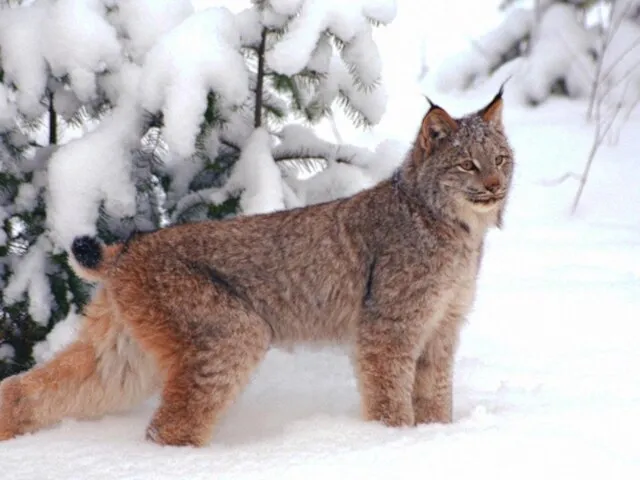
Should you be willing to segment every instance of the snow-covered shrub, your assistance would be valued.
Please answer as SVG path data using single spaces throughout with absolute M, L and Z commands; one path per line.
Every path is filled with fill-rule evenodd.
M 0 229 L 0 378 L 33 365 L 33 347 L 64 317 L 72 324 L 90 291 L 67 267 L 66 251 L 76 234 L 97 234 L 107 241 L 123 240 L 135 232 L 200 219 L 267 212 L 335 198 L 365 188 L 389 174 L 400 154 L 382 144 L 377 152 L 323 142 L 313 134 L 313 125 L 340 107 L 360 126 L 374 125 L 381 119 L 386 103 L 379 53 L 371 35 L 375 26 L 391 22 L 397 12 L 394 0 L 255 0 L 249 9 L 237 12 L 220 6 L 195 12 L 189 0 L 0 0 L 0 220 L 4 228 Z M 74 329 L 59 327 L 50 342 L 37 345 L 37 357 L 45 360 Z M 328 171 L 303 181 L 295 178 L 295 171 L 326 166 Z
M 484 80 L 503 64 L 522 55 L 523 43 L 529 36 L 535 20 L 533 11 L 522 8 L 515 8 L 506 14 L 500 26 L 496 29 L 475 40 L 468 51 L 463 52 L 446 60 L 437 73 L 437 86 L 442 90 L 465 90 Z
M 593 97 L 597 88 L 613 104 L 622 102 L 627 105 L 634 105 L 640 97 L 640 33 L 640 0 L 583 0 L 567 1 L 546 0 L 533 3 L 534 7 L 517 6 L 523 2 L 509 1 L 504 20 L 497 29 L 474 41 L 468 51 L 452 58 L 442 66 L 437 75 L 437 83 L 441 89 L 462 90 L 479 84 L 494 76 L 502 80 L 511 76 L 508 92 L 511 97 L 529 104 L 538 104 L 554 93 L 581 98 Z

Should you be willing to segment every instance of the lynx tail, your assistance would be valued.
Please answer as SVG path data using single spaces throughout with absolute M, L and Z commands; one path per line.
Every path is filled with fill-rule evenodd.
M 72 262 L 73 268 L 77 275 L 86 280 L 94 282 L 98 282 L 103 280 L 108 270 L 111 266 L 122 249 L 122 244 L 111 245 L 107 246 L 102 245 L 97 238 L 89 236 L 81 236 L 75 238 L 71 246 Z

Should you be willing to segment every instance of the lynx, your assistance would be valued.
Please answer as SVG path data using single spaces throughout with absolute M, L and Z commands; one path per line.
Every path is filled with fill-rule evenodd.
M 146 438 L 159 444 L 201 446 L 209 442 L 216 422 L 248 382 L 253 371 L 271 347 L 319 343 L 343 344 L 351 348 L 365 420 L 396 426 L 452 422 L 452 376 L 460 329 L 474 300 L 485 235 L 489 227 L 500 226 L 512 177 L 514 157 L 502 124 L 502 90 L 481 110 L 456 119 L 433 103 L 423 119 L 414 144 L 392 177 L 351 197 L 294 210 L 181 225 L 139 234 L 126 242 L 106 246 L 90 235 L 74 239 L 70 259 L 79 275 L 100 285 L 85 313 L 79 337 L 47 363 L 0 383 L 0 440 L 52 425 L 65 417 L 92 418 L 134 406 L 159 390 L 160 403 L 147 429 Z

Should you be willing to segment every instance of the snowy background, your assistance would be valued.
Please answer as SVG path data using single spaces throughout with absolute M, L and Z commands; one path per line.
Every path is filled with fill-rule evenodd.
M 515 91 L 530 87 L 516 79 L 505 113 L 506 129 L 516 151 L 517 171 L 503 231 L 491 231 L 479 284 L 478 299 L 463 334 L 456 366 L 454 424 L 395 430 L 361 422 L 355 381 L 348 359 L 337 351 L 270 352 L 251 384 L 223 420 L 210 445 L 202 449 L 157 447 L 143 440 L 145 426 L 152 414 L 155 399 L 126 415 L 111 416 L 96 422 L 65 421 L 56 427 L 0 444 L 0 470 L 12 479 L 317 478 L 466 478 L 482 474 L 498 478 L 640 478 L 640 452 L 637 437 L 640 426 L 640 383 L 635 369 L 640 363 L 640 234 L 640 111 L 632 112 L 614 142 L 603 141 L 575 215 L 569 214 L 578 184 L 572 177 L 558 183 L 568 172 L 582 172 L 592 144 L 595 126 L 585 121 L 588 99 L 552 98 L 534 109 L 517 101 Z M 423 93 L 456 116 L 481 107 L 494 95 L 502 79 L 499 75 L 466 91 L 446 91 L 442 80 L 463 57 L 470 38 L 478 38 L 502 23 L 496 2 L 418 2 L 399 0 L 396 20 L 374 34 L 380 49 L 388 103 L 382 120 L 370 131 L 356 130 L 346 118 L 337 117 L 337 126 L 345 141 L 374 150 L 382 140 L 394 140 L 379 149 L 385 158 L 412 140 L 427 106 Z M 69 338 L 71 322 L 64 322 L 51 334 L 49 343 L 40 346 L 43 359 Z M 373 155 L 380 165 L 362 185 L 386 171 L 393 161 Z M 332 127 L 325 122 L 316 131 L 333 142 Z M 426 60 L 431 72 L 418 82 L 421 60 Z M 197 1 L 197 8 L 229 2 Z M 124 127 L 114 121 L 114 135 Z M 268 141 L 259 133 L 252 142 Z M 77 215 L 68 220 L 77 226 Z

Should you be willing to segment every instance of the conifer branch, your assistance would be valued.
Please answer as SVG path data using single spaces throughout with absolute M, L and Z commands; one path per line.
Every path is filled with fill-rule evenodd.
M 262 121 L 262 112 L 263 92 L 265 69 L 265 53 L 266 45 L 267 29 L 263 28 L 261 36 L 261 41 L 258 50 L 258 65 L 256 89 L 256 97 L 254 115 L 254 127 L 257 128 L 261 127 Z
M 54 103 L 54 93 L 51 89 L 48 93 L 49 101 L 48 109 L 49 119 L 49 145 L 54 145 L 58 143 L 58 131 L 57 114 L 55 110 Z

